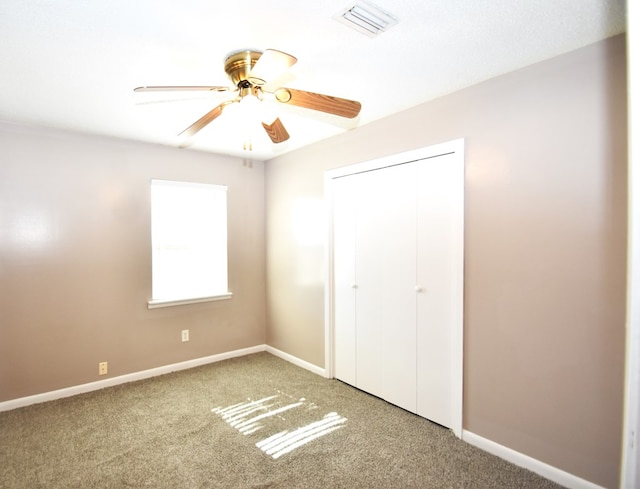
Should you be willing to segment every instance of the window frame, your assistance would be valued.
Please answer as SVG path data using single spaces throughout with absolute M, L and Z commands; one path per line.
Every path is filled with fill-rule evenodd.
M 230 299 L 233 295 L 229 288 L 229 277 L 228 216 L 228 186 L 224 185 L 161 179 L 153 178 L 150 183 L 151 245 L 151 271 L 152 275 L 151 294 L 151 298 L 147 303 L 149 309 Z M 222 292 L 187 295 L 182 297 L 178 294 L 173 298 L 167 296 L 161 297 L 156 297 L 157 291 L 154 294 L 154 273 L 157 274 L 159 265 L 156 261 L 158 259 L 157 250 L 156 234 L 154 231 L 154 219 L 158 217 L 154 215 L 154 185 L 156 189 L 172 187 L 181 188 L 204 189 L 208 189 L 215 192 L 224 191 L 224 224 L 225 228 L 224 263 L 226 278 L 226 291 Z M 158 210 L 158 203 L 156 203 L 156 213 Z M 214 259 L 221 260 L 220 256 Z

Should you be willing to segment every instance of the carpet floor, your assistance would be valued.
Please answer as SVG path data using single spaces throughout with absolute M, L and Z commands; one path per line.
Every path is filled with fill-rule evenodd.
M 444 428 L 337 381 L 325 379 L 267 353 L 259 353 L 62 399 L 0 413 L 0 489 L 72 488 L 230 488 L 304 488 L 309 489 L 356 488 L 527 488 L 556 489 L 561 486 L 461 441 Z

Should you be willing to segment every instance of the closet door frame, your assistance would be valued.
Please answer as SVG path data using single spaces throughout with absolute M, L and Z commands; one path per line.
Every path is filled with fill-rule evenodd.
M 459 219 L 464 220 L 464 138 L 447 142 L 343 167 L 325 172 L 325 200 L 327 216 L 327 238 L 325 267 L 325 375 L 329 378 L 335 378 L 334 303 L 333 218 L 333 180 L 340 177 L 449 154 L 455 154 L 454 164 L 461 170 Z M 452 408 L 452 430 L 457 437 L 462 438 L 463 402 L 463 259 L 464 244 L 463 225 L 456 239 L 456 271 L 455 298 L 456 308 L 452 334 L 452 361 L 453 383 L 451 404 Z

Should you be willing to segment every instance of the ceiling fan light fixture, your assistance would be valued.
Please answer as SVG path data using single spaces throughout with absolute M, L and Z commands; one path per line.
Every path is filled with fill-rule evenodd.
M 269 49 L 262 51 L 250 49 L 244 49 L 230 52 L 225 59 L 224 69 L 236 88 L 237 96 L 223 101 L 185 129 L 178 135 L 189 137 L 193 136 L 225 112 L 229 123 L 236 119 L 235 126 L 245 133 L 243 148 L 250 151 L 253 149 L 253 127 L 258 121 L 262 121 L 262 127 L 273 143 L 278 144 L 289 139 L 289 134 L 278 116 L 261 113 L 265 107 L 262 103 L 265 93 L 280 103 L 323 112 L 337 116 L 351 118 L 357 117 L 361 108 L 360 102 L 323 94 L 297 89 L 279 88 L 272 91 L 267 82 L 270 74 L 276 78 L 298 61 L 295 57 L 279 50 Z M 134 91 L 199 90 L 220 91 L 221 87 L 199 86 L 146 86 L 134 88 Z
M 384 32 L 394 25 L 398 23 L 398 19 L 390 13 L 383 10 L 379 7 L 364 0 L 362 0 L 357 3 L 345 8 L 332 18 L 352 28 L 357 31 L 370 37 L 374 37 Z

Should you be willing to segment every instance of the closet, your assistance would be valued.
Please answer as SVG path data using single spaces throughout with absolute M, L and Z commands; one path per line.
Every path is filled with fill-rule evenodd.
M 451 429 L 461 423 L 462 351 L 462 266 L 464 165 L 461 140 L 454 146 L 455 150 L 446 152 L 447 147 L 438 147 L 402 155 L 341 171 L 330 178 L 332 206 L 332 293 L 334 374 L 336 378 Z

